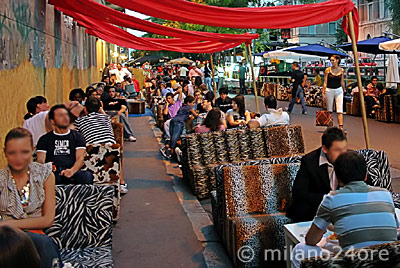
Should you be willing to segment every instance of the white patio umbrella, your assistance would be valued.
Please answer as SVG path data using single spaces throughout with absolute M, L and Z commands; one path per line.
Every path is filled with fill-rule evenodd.
M 282 49 L 268 52 L 263 54 L 264 59 L 265 58 L 272 58 L 282 60 L 304 61 L 318 61 L 321 59 L 327 59 L 327 57 L 323 57 L 319 56 L 311 55 L 296 53 L 291 51 L 287 51 L 286 49 Z
M 398 62 L 398 58 L 397 54 L 390 54 L 389 57 L 389 64 L 387 69 L 386 82 L 386 86 L 387 88 L 391 88 L 393 87 L 397 88 L 397 83 L 400 83 L 400 79 Z
M 389 51 L 393 51 L 400 52 L 400 39 L 397 39 L 393 40 L 385 42 L 379 44 L 379 48 L 382 50 Z

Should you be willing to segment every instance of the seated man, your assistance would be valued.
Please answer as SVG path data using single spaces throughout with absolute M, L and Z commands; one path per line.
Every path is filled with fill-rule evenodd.
M 50 109 L 48 117 L 55 130 L 42 136 L 39 140 L 37 146 L 37 162 L 41 163 L 52 162 L 54 167 L 53 170 L 56 180 L 56 184 L 93 184 L 93 175 L 88 171 L 80 170 L 84 163 L 84 156 L 86 149 L 86 143 L 84 137 L 79 132 L 69 129 L 70 121 L 69 113 L 67 109 L 64 105 L 55 105 Z
M 230 109 L 232 109 L 232 100 L 229 96 L 228 98 L 228 90 L 226 87 L 222 87 L 219 91 L 219 93 L 220 97 L 215 100 L 215 106 L 225 113 Z
M 167 93 L 166 98 L 166 105 L 165 105 L 163 113 L 166 118 L 167 116 L 167 120 L 164 123 L 164 128 L 166 139 L 170 139 L 170 134 L 169 130 L 170 126 L 170 120 L 175 117 L 178 111 L 181 107 L 183 98 L 182 89 L 178 89 L 175 93 L 171 93 L 171 92 Z M 175 95 L 178 95 L 178 97 L 175 101 Z
M 108 116 L 100 112 L 101 104 L 100 100 L 94 97 L 89 97 L 85 104 L 87 115 L 77 118 L 74 123 L 76 130 L 80 132 L 84 137 L 86 141 L 86 144 L 103 144 L 110 143 L 114 145 L 115 141 L 112 127 L 111 122 Z
M 36 112 L 32 113 L 30 112 L 32 115 L 23 122 L 23 127 L 31 132 L 33 140 L 33 144 L 35 147 L 40 137 L 53 129 L 51 124 L 48 118 L 48 114 L 49 106 L 46 99 L 41 96 L 37 96 L 30 99 L 27 104 L 28 110 L 33 110 Z
M 267 113 L 263 115 L 259 118 L 254 120 L 249 121 L 248 126 L 250 128 L 255 128 L 267 126 L 278 125 L 286 125 L 290 124 L 290 118 L 288 113 L 283 111 L 282 108 L 277 109 L 277 101 L 275 97 L 276 96 L 271 95 L 264 97 L 264 102 Z
M 397 227 L 399 227 L 399 223 L 396 217 L 394 204 L 391 195 L 386 189 L 368 186 L 365 182 L 367 173 L 367 168 L 365 160 L 363 156 L 354 151 L 350 151 L 342 154 L 337 158 L 334 164 L 334 168 L 340 188 L 325 195 L 319 207 L 310 229 L 308 231 L 305 238 L 305 243 L 297 244 L 292 253 L 292 261 L 294 267 L 299 267 L 302 259 L 329 253 L 326 249 L 320 248 L 316 246 L 322 238 L 329 225 L 333 223 L 333 231 L 337 234 L 339 245 L 332 250 L 338 251 L 364 247 L 384 243 L 392 242 L 397 240 Z
M 300 168 L 295 179 L 292 191 L 292 206 L 288 209 L 287 216 L 295 222 L 308 221 L 312 220 L 324 195 L 328 193 L 332 190 L 336 190 L 338 185 L 333 165 L 337 157 L 342 153 L 347 151 L 347 138 L 345 133 L 337 127 L 331 127 L 326 130 L 322 136 L 322 147 L 311 152 L 302 157 Z
M 133 132 L 127 118 L 125 114 L 125 112 L 127 109 L 127 104 L 125 100 L 123 99 L 117 98 L 116 90 L 114 87 L 110 87 L 108 91 L 109 98 L 105 99 L 103 102 L 103 109 L 110 112 L 106 113 L 114 117 L 115 116 L 119 116 L 120 121 L 124 126 L 123 131 L 124 129 L 124 139 L 135 143 L 136 139 L 133 135 Z

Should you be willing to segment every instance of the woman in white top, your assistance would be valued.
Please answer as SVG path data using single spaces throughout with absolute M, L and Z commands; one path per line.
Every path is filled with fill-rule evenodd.
M 339 55 L 334 55 L 330 58 L 331 64 L 332 62 L 332 67 L 328 67 L 325 71 L 324 82 L 322 90 L 322 95 L 326 102 L 327 106 L 327 110 L 332 113 L 333 111 L 333 104 L 336 103 L 336 111 L 338 120 L 339 128 L 343 130 L 343 96 L 345 87 L 344 80 L 344 69 L 338 66 L 341 59 Z

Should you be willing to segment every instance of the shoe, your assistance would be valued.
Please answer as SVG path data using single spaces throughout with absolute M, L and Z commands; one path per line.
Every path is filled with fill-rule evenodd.
M 130 136 L 128 139 L 128 141 L 132 142 L 136 142 L 136 138 L 134 136 Z
M 120 187 L 120 193 L 122 194 L 126 194 L 128 191 L 128 186 L 125 182 L 125 184 L 121 184 Z
M 169 151 L 167 147 L 164 146 L 164 147 L 160 149 L 160 152 L 164 158 L 169 159 L 171 159 L 171 156 Z
M 307 111 L 305 111 L 301 113 L 304 115 L 307 115 Z

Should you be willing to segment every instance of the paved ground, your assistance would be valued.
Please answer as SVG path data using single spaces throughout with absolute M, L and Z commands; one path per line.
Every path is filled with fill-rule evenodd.
M 197 238 L 193 230 L 192 224 L 180 203 L 178 197 L 173 188 L 173 177 L 167 172 L 159 153 L 158 143 L 153 134 L 148 117 L 130 118 L 137 139 L 136 143 L 124 142 L 124 174 L 129 187 L 129 193 L 122 197 L 121 210 L 121 216 L 114 228 L 113 245 L 113 254 L 116 268 L 147 267 L 205 267 L 202 244 Z

